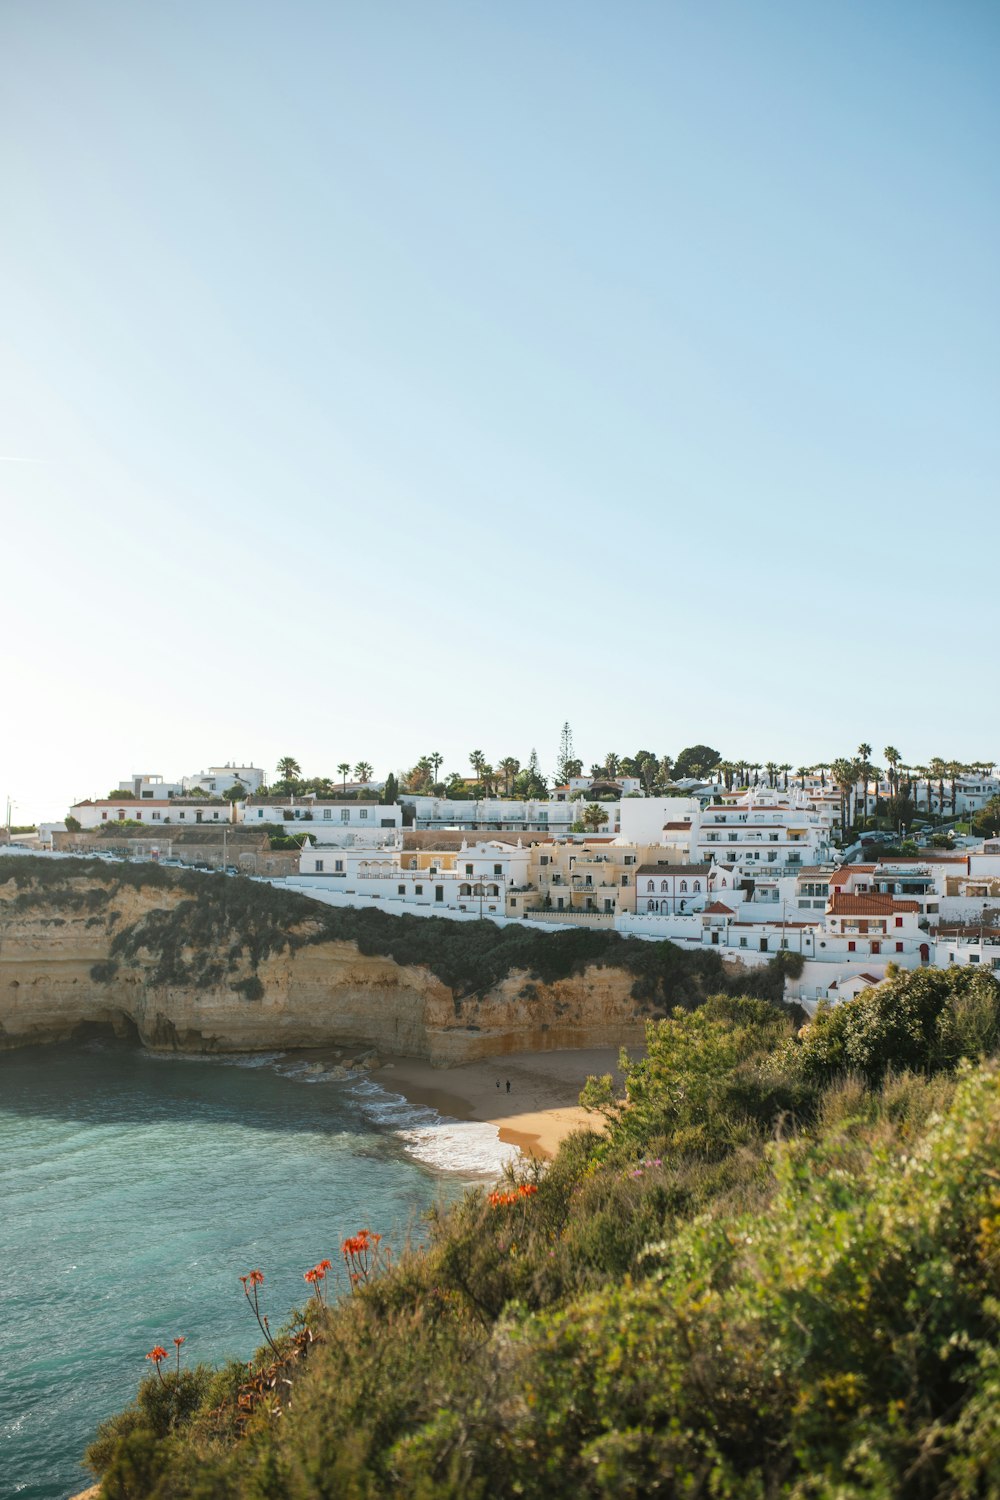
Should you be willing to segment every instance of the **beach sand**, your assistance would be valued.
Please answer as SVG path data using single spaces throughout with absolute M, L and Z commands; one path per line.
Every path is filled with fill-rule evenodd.
M 443 1069 L 413 1058 L 389 1057 L 368 1075 L 382 1087 L 455 1119 L 496 1124 L 501 1140 L 537 1157 L 550 1158 L 567 1135 L 580 1128 L 601 1129 L 602 1120 L 579 1107 L 578 1096 L 589 1074 L 618 1073 L 618 1048 L 602 1048 L 518 1053 Z

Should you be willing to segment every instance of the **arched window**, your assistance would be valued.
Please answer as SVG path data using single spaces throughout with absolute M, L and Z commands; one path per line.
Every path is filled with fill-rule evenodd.
M 680 882 L 679 888 L 681 892 L 687 892 L 688 888 L 687 881 L 682 879 Z
M 653 900 L 647 900 L 647 911 L 651 913 L 655 910 L 656 904 Z
M 471 886 L 468 884 L 462 884 L 460 887 L 460 896 L 468 897 L 472 895 Z
M 651 892 L 655 890 L 655 884 L 653 880 L 649 880 L 647 883 L 647 891 Z
M 700 880 L 695 880 L 693 883 L 693 892 L 700 892 L 701 888 L 701 884 Z
M 660 887 L 661 892 L 668 892 L 668 882 L 662 879 Z

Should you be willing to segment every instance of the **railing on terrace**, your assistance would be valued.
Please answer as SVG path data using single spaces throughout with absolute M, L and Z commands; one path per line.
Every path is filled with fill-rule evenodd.
M 559 921 L 613 921 L 616 915 L 615 911 L 583 910 L 578 908 L 554 909 L 539 907 L 526 909 L 525 916 L 533 920 L 537 919 Z

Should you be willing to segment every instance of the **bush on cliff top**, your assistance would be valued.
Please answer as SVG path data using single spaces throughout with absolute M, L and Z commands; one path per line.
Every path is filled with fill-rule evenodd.
M 103 1500 L 330 1500 L 600 1497 L 688 1496 L 718 1499 L 971 1500 L 1000 1490 L 1000 1070 L 995 1063 L 953 1066 L 955 1056 L 981 1057 L 986 1010 L 1000 1018 L 1000 986 L 983 975 L 971 1008 L 965 980 L 952 972 L 934 981 L 941 1000 L 934 1027 L 921 1030 L 908 1073 L 894 1074 L 872 1056 L 864 1075 L 815 1058 L 840 1025 L 855 1037 L 877 1028 L 882 1003 L 874 990 L 820 1018 L 802 1037 L 767 1005 L 725 997 L 649 1025 L 646 1058 L 626 1063 L 628 1101 L 604 1100 L 608 1131 L 573 1135 L 550 1166 L 489 1196 L 479 1188 L 432 1222 L 430 1246 L 328 1310 L 312 1301 L 306 1314 L 319 1339 L 291 1375 L 290 1400 L 243 1415 L 234 1375 L 222 1373 L 198 1406 L 166 1425 L 161 1395 L 146 1381 L 136 1406 L 104 1427 L 90 1458 L 103 1477 Z M 921 1004 L 920 974 L 892 981 L 900 1005 Z
M 151 977 L 155 983 L 202 986 L 219 981 L 219 954 L 225 954 L 231 970 L 246 961 L 253 972 L 272 953 L 332 940 L 353 941 L 364 955 L 388 957 L 402 965 L 424 965 L 452 990 L 457 1001 L 484 993 L 516 970 L 546 984 L 578 973 L 590 964 L 622 968 L 634 976 L 633 995 L 652 1012 L 674 1006 L 695 1007 L 711 993 L 748 993 L 781 1002 L 786 972 L 794 972 L 799 956 L 783 954 L 761 969 L 729 975 L 716 950 L 687 952 L 668 942 L 650 942 L 605 931 L 566 928 L 550 932 L 519 926 L 389 914 L 373 908 L 333 908 L 263 882 L 141 863 L 110 865 L 100 860 L 53 860 L 27 857 L 0 861 L 0 879 L 13 879 L 20 889 L 15 903 L 24 908 L 51 901 L 62 909 L 111 909 L 115 895 L 127 888 L 180 892 L 187 899 L 150 911 L 143 919 L 114 933 L 109 956 L 122 962 L 146 950 L 152 957 Z

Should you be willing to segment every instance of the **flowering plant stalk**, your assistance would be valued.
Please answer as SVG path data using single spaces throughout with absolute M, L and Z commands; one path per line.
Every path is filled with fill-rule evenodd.
M 280 1358 L 280 1353 L 270 1333 L 267 1315 L 262 1315 L 259 1305 L 257 1287 L 263 1283 L 264 1277 L 262 1270 L 256 1269 L 239 1278 L 243 1286 L 243 1291 L 261 1330 L 268 1344 L 274 1353 Z
M 356 1290 L 359 1285 L 367 1283 L 375 1274 L 379 1264 L 381 1235 L 373 1233 L 367 1229 L 362 1229 L 357 1235 L 345 1239 L 341 1246 L 341 1251 L 352 1288 Z

